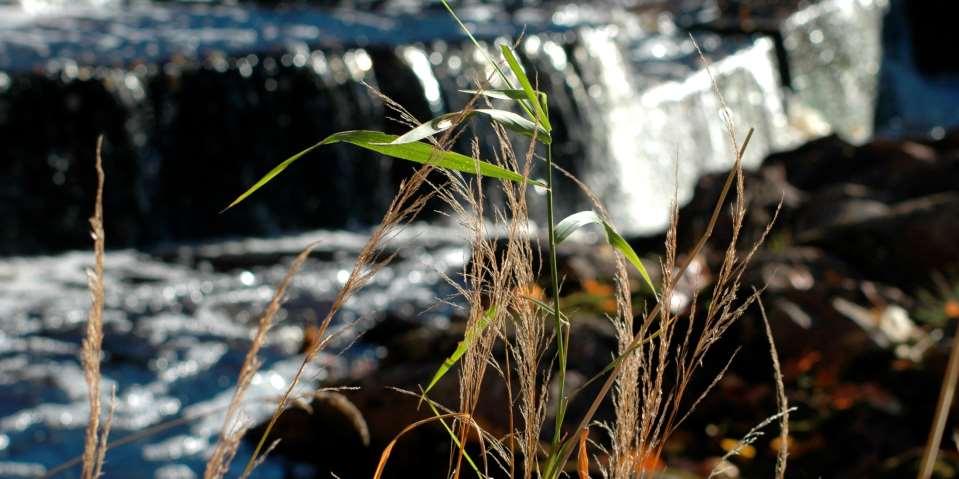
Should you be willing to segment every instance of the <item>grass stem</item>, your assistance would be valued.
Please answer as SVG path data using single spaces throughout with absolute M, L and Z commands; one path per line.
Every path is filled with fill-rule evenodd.
M 557 244 L 556 240 L 553 189 L 553 166 L 551 145 L 547 145 L 547 170 L 546 175 L 547 189 L 546 194 L 550 273 L 553 303 L 552 312 L 557 343 L 558 371 L 558 390 L 557 407 L 555 419 L 555 427 L 552 444 L 554 450 L 558 447 L 562 439 L 562 426 L 564 422 L 567 402 L 565 387 L 567 360 L 567 346 L 568 336 L 565 332 L 567 328 L 563 322 L 559 302 L 559 287 L 558 266 L 556 250 Z
M 943 433 L 959 380 L 959 330 L 954 337 L 947 367 L 927 443 L 923 456 L 919 473 L 917 477 L 921 479 L 929 479 L 932 475 L 936 459 L 939 451 Z

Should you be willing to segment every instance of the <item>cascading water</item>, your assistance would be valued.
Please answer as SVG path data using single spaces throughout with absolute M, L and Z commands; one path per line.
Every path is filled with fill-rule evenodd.
M 69 15 L 28 15 L 19 9 L 7 17 L 12 26 L 0 30 L 0 136 L 9 159 L 0 168 L 0 212 L 10 224 L 0 235 L 0 253 L 25 253 L 83 247 L 90 184 L 90 139 L 102 132 L 107 137 L 106 163 L 114 181 L 106 205 L 113 218 L 107 229 L 116 247 L 226 236 L 267 235 L 319 227 L 359 227 L 373 223 L 396 183 L 410 168 L 344 147 L 325 148 L 297 166 L 298 173 L 226 215 L 214 214 L 280 159 L 330 133 L 347 129 L 401 129 L 363 82 L 382 90 L 423 120 L 464 105 L 476 79 L 488 77 L 483 56 L 464 40 L 444 12 L 376 14 L 299 7 L 277 10 L 253 7 L 140 5 L 123 9 L 81 9 Z M 636 16 L 616 16 L 568 7 L 547 15 L 500 16 L 495 9 L 464 10 L 481 40 L 505 41 L 528 25 L 521 52 L 537 73 L 559 124 L 554 150 L 558 163 L 578 174 L 602 196 L 619 228 L 630 234 L 647 234 L 663 229 L 675 186 L 685 202 L 698 175 L 726 167 L 731 157 L 711 84 L 687 35 L 659 24 L 645 26 Z M 850 59 L 861 53 L 843 41 L 816 56 L 790 55 L 795 95 L 782 86 L 772 40 L 756 35 L 726 37 L 700 32 L 696 38 L 708 57 L 739 128 L 757 127 L 747 164 L 812 134 L 790 126 L 788 106 L 797 100 L 826 116 L 838 131 L 858 140 L 871 129 L 868 101 L 877 60 L 863 60 L 862 69 L 833 74 L 825 56 Z M 828 7 L 818 6 L 783 21 L 785 44 L 803 53 L 803 38 L 816 43 L 839 35 L 842 28 Z M 839 18 L 855 24 L 858 10 L 867 13 L 861 31 L 880 18 L 881 5 L 862 1 Z M 561 214 L 589 207 L 576 193 L 559 197 Z M 878 57 L 877 43 L 868 36 L 863 58 Z M 22 198 L 44 198 L 44 202 L 22 203 Z M 476 134 L 491 134 L 480 125 Z

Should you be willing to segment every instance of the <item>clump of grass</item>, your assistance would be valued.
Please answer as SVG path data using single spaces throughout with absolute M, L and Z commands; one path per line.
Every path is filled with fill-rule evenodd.
M 534 294 L 536 275 L 533 270 L 534 249 L 528 216 L 527 189 L 525 182 L 491 181 L 484 185 L 484 178 L 478 177 L 470 181 L 458 174 L 448 174 L 450 187 L 442 197 L 460 220 L 460 224 L 471 233 L 472 257 L 468 271 L 464 271 L 465 287 L 452 280 L 470 309 L 467 329 L 479 332 L 459 363 L 460 414 L 471 415 L 475 412 L 488 366 L 492 365 L 503 380 L 509 384 L 507 404 L 513 403 L 512 372 L 508 366 L 510 358 L 518 371 L 516 389 L 521 424 L 511 434 L 509 447 L 493 448 L 500 452 L 499 462 L 515 473 L 516 457 L 535 458 L 539 453 L 541 431 L 546 415 L 547 394 L 542 384 L 540 365 L 548 338 L 544 311 L 527 295 Z M 514 151 L 502 125 L 493 125 L 499 141 L 499 149 L 493 162 L 529 177 L 532 166 L 531 153 L 520 160 Z M 504 204 L 488 215 L 484 211 L 484 189 L 490 182 L 502 193 Z M 499 246 L 485 232 L 489 216 L 496 224 L 505 226 L 505 237 Z M 505 367 L 492 360 L 493 348 L 497 339 L 504 342 L 507 358 Z M 522 477 L 533 477 L 535 461 L 522 461 Z M 453 476 L 459 473 L 459 452 Z M 462 433 L 458 439 L 462 443 L 466 438 Z M 474 158 L 479 155 L 474 147 Z
M 612 459 L 613 477 L 631 477 L 636 465 L 658 460 L 665 442 L 726 371 L 736 352 L 724 360 L 726 364 L 711 384 L 688 407 L 685 403 L 694 374 L 702 365 L 710 348 L 758 297 L 758 292 L 743 299 L 739 293 L 743 272 L 765 235 L 743 255 L 739 253 L 736 244 L 746 212 L 742 171 L 735 168 L 736 197 L 731 207 L 732 239 L 726 250 L 706 311 L 698 311 L 695 297 L 687 314 L 683 316 L 673 312 L 670 307 L 660 306 L 643 318 L 635 335 L 632 318 L 621 313 L 617 327 L 620 340 L 620 353 L 628 358 L 622 362 L 622 372 L 616 381 L 616 421 L 614 429 L 617 436 Z M 678 209 L 674 207 L 671 225 L 666 238 L 666 252 L 662 267 L 662 284 L 659 305 L 670 305 L 678 282 L 687 266 L 677 267 L 676 231 L 678 223 Z M 736 165 L 740 163 L 742 153 L 737 149 Z M 734 134 L 730 126 L 730 134 L 736 146 Z M 686 324 L 684 330 L 679 328 L 680 323 Z M 671 379 L 668 372 L 674 369 Z
M 692 391 L 692 380 L 711 348 L 759 297 L 759 291 L 741 295 L 742 279 L 749 262 L 770 231 L 771 222 L 757 242 L 741 251 L 738 243 L 747 209 L 741 161 L 753 130 L 739 143 L 731 117 L 718 91 L 734 160 L 705 232 L 682 262 L 677 251 L 678 208 L 674 205 L 659 287 L 654 286 L 638 255 L 610 223 L 601 202 L 579 180 L 561 169 L 596 205 L 556 223 L 553 210 L 554 180 L 547 96 L 530 81 L 509 45 L 500 45 L 504 65 L 487 56 L 498 76 L 498 86 L 481 80 L 466 108 L 420 123 L 389 98 L 384 100 L 412 130 L 400 136 L 365 131 L 339 132 L 284 161 L 230 205 L 237 204 L 314 148 L 342 141 L 389 156 L 425 165 L 403 186 L 361 254 L 351 274 L 319 329 L 323 338 L 333 316 L 346 299 L 390 259 L 377 256 L 380 247 L 399 226 L 415 217 L 431 194 L 440 196 L 471 237 L 472 259 L 461 281 L 453 281 L 468 311 L 465 337 L 424 388 L 421 397 L 435 415 L 407 427 L 383 452 L 374 477 L 381 477 L 395 442 L 409 430 L 431 422 L 440 422 L 449 434 L 453 447 L 449 474 L 458 479 L 465 463 L 480 477 L 489 477 L 487 458 L 493 459 L 510 477 L 555 479 L 565 474 L 570 457 L 578 444 L 577 468 L 582 476 L 588 468 L 588 426 L 612 390 L 614 421 L 604 428 L 610 432 L 612 447 L 603 469 L 612 478 L 644 477 L 652 472 L 645 466 L 660 462 L 664 444 L 722 377 L 736 355 L 723 359 L 721 371 L 703 391 Z M 609 243 L 618 251 L 615 278 L 616 311 L 609 318 L 617 331 L 618 353 L 602 372 L 607 378 L 576 427 L 570 428 L 565 415 L 572 395 L 566 390 L 567 356 L 573 326 L 559 306 L 561 287 L 556 258 L 557 245 L 577 229 L 592 224 L 600 225 Z M 736 195 L 730 206 L 731 236 L 707 305 L 699 310 L 695 297 L 688 312 L 670 310 L 677 283 L 708 242 L 732 191 Z M 535 252 L 526 195 L 529 186 L 545 187 L 549 300 L 528 294 L 538 275 L 532 269 Z M 481 430 L 474 417 L 485 380 L 491 366 L 507 384 L 504 407 L 509 413 L 509 432 L 498 439 Z M 471 157 L 448 150 L 454 138 L 462 132 L 462 124 L 479 114 L 492 121 L 498 144 L 491 160 L 480 159 L 479 146 L 474 140 Z M 242 476 L 247 477 L 259 458 L 269 433 L 308 363 L 327 342 L 323 339 L 311 347 L 278 406 Z M 429 390 L 458 364 L 459 404 L 455 413 L 429 399 Z M 628 270 L 635 267 L 654 295 L 652 308 L 638 315 L 633 312 Z M 783 435 L 787 432 L 788 408 L 771 334 L 769 335 L 781 412 L 768 420 L 780 419 Z M 524 114 L 472 106 L 480 100 L 490 103 L 492 99 L 510 101 Z M 482 465 L 465 450 L 472 430 L 483 444 Z M 514 151 L 507 129 L 529 137 L 529 146 L 521 156 Z M 485 200 L 489 188 L 501 190 L 505 204 L 488 212 Z M 503 225 L 507 238 L 498 244 L 487 235 L 486 224 Z M 544 443 L 543 433 L 551 405 L 554 422 L 552 438 Z M 531 178 L 534 163 L 541 160 L 546 169 L 545 181 Z M 439 185 L 427 181 L 425 175 L 436 167 L 447 180 Z M 784 475 L 787 450 L 781 448 L 776 476 Z M 500 359 L 494 352 L 498 341 L 507 353 Z M 464 28 L 476 47 L 485 50 Z

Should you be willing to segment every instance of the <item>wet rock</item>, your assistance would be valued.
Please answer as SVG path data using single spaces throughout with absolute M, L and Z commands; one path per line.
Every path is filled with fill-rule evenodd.
M 319 390 L 315 393 L 311 402 L 291 407 L 281 414 L 266 440 L 267 445 L 279 440 L 273 451 L 295 461 L 311 463 L 325 474 L 331 472 L 341 477 L 359 477 L 367 471 L 366 462 L 369 456 L 370 432 L 362 412 L 343 393 Z M 245 438 L 255 444 L 265 432 L 265 423 L 248 431 Z
M 806 144 L 794 150 L 771 155 L 763 163 L 763 170 L 778 164 L 785 170 L 785 180 L 791 185 L 806 192 L 815 191 L 842 183 L 848 183 L 862 185 L 882 194 L 888 201 L 901 200 L 951 190 L 959 179 L 959 160 L 955 146 L 947 142 L 934 142 L 927 140 L 877 140 L 859 147 L 854 146 L 835 136 L 829 136 Z
M 785 172 L 785 180 L 794 187 L 804 190 L 809 190 L 831 184 L 845 179 L 852 175 L 859 166 L 850 161 L 855 152 L 855 147 L 837 136 L 833 135 L 811 141 L 793 150 L 772 154 L 764 160 L 763 166 L 772 165 L 781 165 Z
M 894 205 L 888 213 L 854 222 L 841 224 L 806 233 L 804 240 L 809 243 L 818 245 L 843 258 L 871 277 L 911 289 L 929 282 L 931 273 L 952 267 L 959 259 L 959 221 L 959 193 L 945 193 L 907 201 Z
M 800 239 L 810 231 L 839 224 L 853 223 L 866 220 L 887 214 L 890 209 L 880 198 L 876 192 L 860 184 L 843 183 L 829 186 L 808 195 L 808 199 L 803 206 L 799 208 L 790 224 L 782 226 L 793 231 Z
M 858 271 L 843 261 L 821 249 L 808 247 L 792 247 L 780 252 L 762 252 L 756 256 L 747 271 L 744 284 L 765 285 L 763 297 L 780 354 L 786 357 L 800 357 L 815 350 L 838 368 L 864 352 L 877 350 L 867 333 L 854 322 L 846 318 L 831 305 L 837 299 L 868 304 L 870 299 L 863 294 L 862 285 L 866 280 Z M 883 289 L 875 298 L 899 299 L 894 294 Z M 758 329 L 752 334 L 763 335 Z
M 953 136 L 938 141 L 920 140 L 878 140 L 858 148 L 836 137 L 822 138 L 792 151 L 773 155 L 766 159 L 758 172 L 745 174 L 750 206 L 741 237 L 741 245 L 746 245 L 758 238 L 782 200 L 782 208 L 769 240 L 771 249 L 799 245 L 817 246 L 848 263 L 866 277 L 912 289 L 928 280 L 929 272 L 951 268 L 959 259 L 959 253 L 954 242 L 956 209 L 955 185 L 959 183 L 959 157 Z M 695 198 L 681 210 L 680 249 L 691 247 L 704 230 L 726 176 L 718 174 L 704 177 L 697 186 Z M 722 245 L 730 239 L 729 218 L 723 215 L 713 235 L 713 244 Z

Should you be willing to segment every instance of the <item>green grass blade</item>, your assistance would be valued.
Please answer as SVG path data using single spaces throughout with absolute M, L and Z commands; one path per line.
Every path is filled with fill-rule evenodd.
M 490 109 L 477 109 L 466 112 L 457 112 L 441 115 L 427 122 L 420 125 L 390 142 L 386 145 L 399 145 L 413 143 L 449 129 L 453 127 L 474 114 L 481 114 L 487 116 L 493 121 L 499 123 L 508 129 L 532 138 L 535 132 L 535 138 L 545 144 L 552 142 L 549 133 L 535 123 L 521 116 L 506 110 Z
M 501 50 L 510 68 L 518 80 L 526 95 L 526 99 L 533 107 L 537 121 L 548 131 L 552 130 L 548 117 L 537 95 L 523 69 L 512 50 L 508 45 L 501 45 Z
M 568 216 L 559 222 L 555 228 L 555 235 L 557 243 L 561 243 L 567 239 L 573 232 L 587 225 L 594 224 L 603 224 L 600 218 L 594 211 L 582 211 Z
M 444 419 L 439 417 L 443 415 L 438 410 L 434 401 L 427 399 L 427 403 L 435 417 L 439 418 L 441 424 L 448 434 L 458 449 L 463 450 L 463 457 L 479 478 L 487 477 L 482 472 L 461 443 L 458 437 L 449 426 Z
M 491 163 L 476 160 L 471 157 L 449 151 L 442 150 L 426 143 L 418 142 L 395 145 L 390 144 L 397 136 L 375 131 L 356 130 L 337 133 L 326 138 L 321 144 L 332 144 L 340 142 L 348 143 L 395 158 L 402 159 L 422 164 L 429 164 L 439 167 L 471 174 L 479 174 L 486 177 L 518 182 L 526 180 L 523 176 L 516 172 Z M 535 180 L 528 180 L 532 185 L 543 186 L 542 182 Z
M 592 224 L 602 225 L 608 242 L 624 256 L 638 271 L 655 295 L 656 290 L 647 271 L 638 256 L 630 245 L 612 226 L 593 211 L 583 211 L 571 215 L 561 221 L 555 228 L 555 232 L 557 244 L 565 240 L 575 231 L 584 226 Z
M 486 328 L 495 316 L 496 310 L 495 306 L 486 310 L 482 318 L 470 329 L 464 334 L 464 339 L 460 341 L 454 351 L 441 365 L 435 373 L 425 389 L 423 391 L 421 398 L 421 402 L 428 393 L 439 381 L 458 361 L 468 350 L 479 336 Z
M 508 89 L 512 89 L 513 85 L 509 78 L 505 73 L 501 67 L 480 44 L 461 20 L 446 0 L 441 0 L 443 5 L 456 22 L 461 29 L 467 36 L 476 48 L 481 51 L 486 58 L 487 62 L 492 65 Z M 534 114 L 524 102 L 520 102 L 523 109 L 532 117 Z M 551 130 L 551 128 L 546 129 Z
M 542 477 L 546 479 L 558 479 L 563 473 L 565 464 L 557 464 L 564 457 L 568 457 L 568 452 L 575 444 L 578 437 L 573 435 L 560 444 L 558 449 L 548 456 Z
M 320 146 L 343 142 L 352 144 L 391 157 L 423 164 L 429 164 L 442 168 L 504 180 L 518 182 L 528 181 L 532 185 L 545 187 L 544 183 L 538 180 L 528 179 L 516 172 L 494 164 L 482 161 L 454 152 L 442 150 L 426 143 L 418 142 L 394 145 L 390 144 L 397 136 L 375 131 L 356 130 L 342 132 L 331 135 L 319 143 L 308 148 L 285 160 L 265 175 L 229 205 L 224 211 L 238 204 L 275 177 L 295 161 Z
M 478 95 L 494 99 L 503 100 L 527 100 L 527 96 L 525 91 L 520 89 L 486 89 L 484 90 L 459 90 L 459 92 L 475 95 Z M 547 98 L 545 93 L 541 91 L 535 91 L 545 110 L 547 103 Z
M 634 265 L 650 288 L 654 295 L 657 294 L 656 289 L 648 273 L 640 259 L 633 249 L 623 237 L 608 223 L 604 222 L 603 224 L 606 231 L 607 239 L 611 245 L 622 253 L 630 263 Z
M 526 95 L 524 90 L 506 88 L 504 89 L 467 90 L 459 90 L 459 92 L 474 95 L 478 95 L 500 100 L 526 100 Z
M 548 315 L 555 315 L 553 307 L 549 305 L 544 302 L 534 298 L 524 296 L 524 299 L 528 300 L 541 309 Z M 569 324 L 569 320 L 567 316 L 560 310 L 558 313 L 564 324 Z
M 509 130 L 514 131 L 530 138 L 534 138 L 544 144 L 551 144 L 551 137 L 548 131 L 538 124 L 510 111 L 494 109 L 476 109 L 474 112 L 488 116 L 492 120 L 502 125 Z
M 398 137 L 388 144 L 396 145 L 416 142 L 452 128 L 461 121 L 466 119 L 469 115 L 461 111 L 441 115 L 412 129 L 408 132 Z
M 476 48 L 483 52 L 487 60 L 496 70 L 507 85 L 510 85 L 509 79 L 502 70 L 499 65 L 480 44 L 465 25 L 456 14 L 455 12 L 446 0 L 441 0 L 444 6 L 456 22 L 460 28 L 467 36 Z
M 221 213 L 233 207 L 243 201 L 254 192 L 285 170 L 288 166 L 303 156 L 324 144 L 322 141 L 296 154 L 285 160 L 271 170 L 247 190 L 221 211 Z

